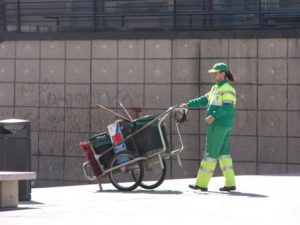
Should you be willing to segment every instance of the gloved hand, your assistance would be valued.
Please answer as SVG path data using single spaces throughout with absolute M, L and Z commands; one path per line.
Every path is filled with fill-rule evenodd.
M 176 109 L 174 115 L 174 117 L 177 123 L 181 124 L 185 122 L 186 122 L 187 117 L 186 117 L 188 109 L 187 111 L 187 108 L 178 108 L 180 109 Z

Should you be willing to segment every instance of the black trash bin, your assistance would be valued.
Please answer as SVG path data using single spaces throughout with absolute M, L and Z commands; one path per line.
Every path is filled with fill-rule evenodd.
M 31 126 L 30 121 L 17 119 L 9 119 L 7 120 L 1 120 L 0 123 L 0 170 L 5 171 L 31 171 Z M 19 201 L 26 201 L 31 199 L 31 181 L 19 181 Z
M 138 133 L 131 138 L 126 141 L 127 149 L 130 145 L 129 149 L 134 149 L 141 155 L 146 155 L 154 153 L 160 150 L 163 146 L 159 132 L 158 127 L 158 121 L 157 121 L 153 123 L 148 127 Z M 146 115 L 137 119 L 133 120 L 135 121 L 125 123 L 123 134 L 126 137 L 147 125 L 148 123 L 158 117 L 157 113 L 152 115 Z M 165 125 L 163 123 L 162 126 L 162 131 L 166 146 L 168 149 L 168 142 Z

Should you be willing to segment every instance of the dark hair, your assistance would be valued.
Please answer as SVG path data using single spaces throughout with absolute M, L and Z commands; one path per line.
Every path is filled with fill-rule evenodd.
M 227 78 L 231 83 L 235 83 L 236 81 L 236 79 L 234 75 L 230 73 L 232 72 L 228 71 L 226 72 L 225 73 L 225 78 Z

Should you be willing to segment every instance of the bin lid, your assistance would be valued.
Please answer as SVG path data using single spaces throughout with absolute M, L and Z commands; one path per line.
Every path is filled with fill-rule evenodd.
M 146 115 L 137 119 L 134 120 L 135 123 L 136 121 L 136 125 L 144 126 L 145 125 L 151 121 L 158 117 L 158 114 L 153 114 L 149 115 Z M 155 121 L 152 125 L 153 126 L 157 126 L 158 122 L 159 121 Z
M 89 139 L 89 140 L 92 144 L 94 148 L 98 148 L 97 147 L 109 144 L 111 144 L 111 141 L 109 135 L 105 132 L 103 133 L 101 133 L 96 135 Z
M 31 121 L 20 119 L 5 119 L 7 120 L 2 120 L 1 119 L 0 124 L 11 124 L 26 123 Z

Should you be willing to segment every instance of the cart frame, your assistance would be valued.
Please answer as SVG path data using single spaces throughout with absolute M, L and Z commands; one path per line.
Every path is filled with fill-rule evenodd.
M 100 190 L 103 190 L 101 182 L 101 179 L 106 176 L 119 169 L 128 167 L 131 165 L 143 163 L 143 168 L 139 168 L 143 177 L 145 164 L 148 168 L 153 162 L 158 163 L 155 159 L 157 156 L 161 169 L 165 170 L 163 160 L 167 159 L 175 155 L 179 166 L 182 167 L 181 159 L 179 154 L 184 150 L 184 146 L 179 128 L 179 124 L 176 120 L 176 129 L 180 144 L 180 147 L 170 151 L 169 153 L 166 153 L 167 147 L 165 138 L 162 129 L 162 125 L 170 114 L 174 111 L 179 109 L 184 110 L 187 112 L 187 108 L 176 105 L 174 105 L 162 113 L 142 127 L 129 135 L 123 140 L 124 142 L 129 139 L 132 138 L 139 133 L 156 122 L 158 122 L 157 126 L 162 144 L 162 148 L 149 154 L 143 155 L 139 155 L 128 161 L 115 166 L 111 167 L 107 169 L 102 168 L 103 173 L 99 177 L 91 176 L 88 168 L 89 166 L 89 161 L 83 162 L 83 171 L 85 176 L 87 180 L 91 181 L 95 181 L 99 184 Z M 93 151 L 96 159 L 99 160 L 104 155 L 113 150 L 114 146 L 112 146 L 100 154 L 96 154 L 94 150 Z M 137 184 L 135 184 L 133 189 L 140 185 L 145 188 L 148 186 L 141 185 L 144 177 L 137 179 L 136 178 Z M 165 177 L 164 177 L 156 187 L 160 185 L 163 181 Z M 122 120 L 130 120 L 122 116 Z M 107 108 L 107 111 L 117 114 L 112 111 Z M 89 143 L 90 148 L 93 149 L 91 143 Z M 98 105 L 102 108 L 106 109 L 104 106 Z M 132 154 L 129 149 L 128 153 Z M 127 150 L 122 153 L 126 154 Z

